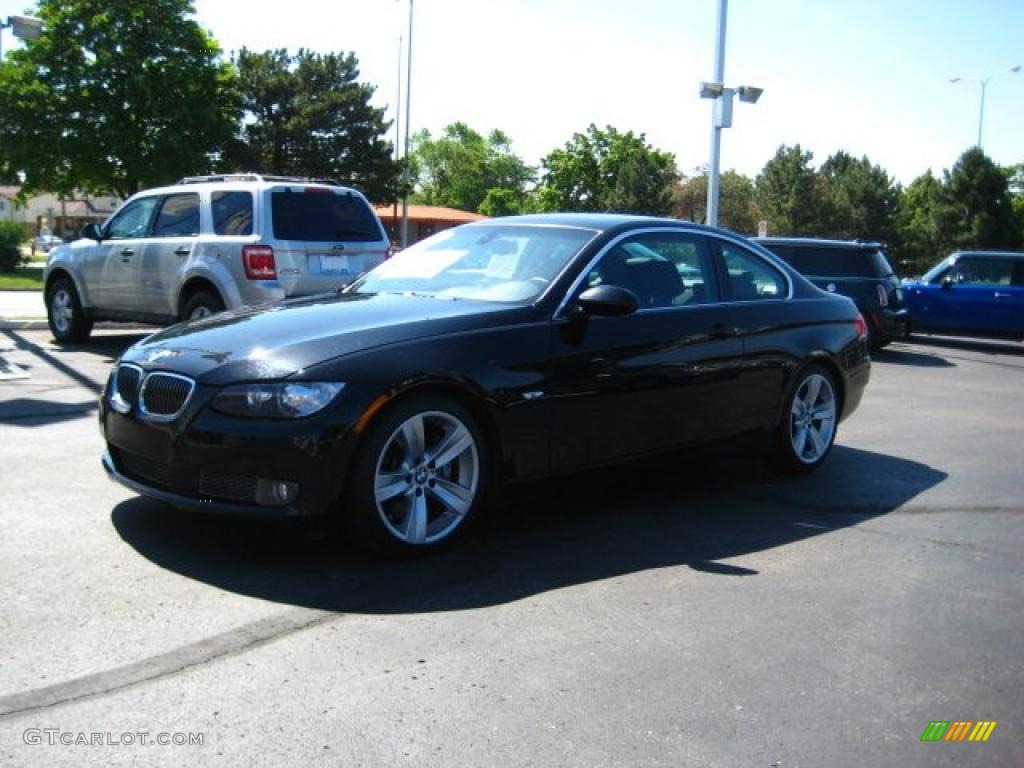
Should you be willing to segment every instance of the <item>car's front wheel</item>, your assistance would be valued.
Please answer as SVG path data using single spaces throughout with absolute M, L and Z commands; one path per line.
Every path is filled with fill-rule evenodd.
M 360 542 L 374 550 L 402 553 L 426 552 L 450 543 L 466 530 L 482 503 L 487 462 L 486 450 L 480 429 L 472 415 L 458 403 L 443 395 L 412 395 L 397 403 L 371 423 L 353 467 L 345 513 Z
M 773 463 L 779 469 L 790 472 L 809 472 L 820 466 L 831 450 L 834 443 L 839 412 L 839 403 L 836 384 L 831 373 L 819 365 L 810 365 L 801 371 L 787 394 L 784 412 L 776 433 L 774 451 L 772 455 Z
M 93 322 L 86 316 L 74 284 L 69 277 L 59 277 L 50 287 L 47 294 L 47 313 L 49 327 L 56 341 L 62 343 L 74 343 L 84 341 L 91 333 Z

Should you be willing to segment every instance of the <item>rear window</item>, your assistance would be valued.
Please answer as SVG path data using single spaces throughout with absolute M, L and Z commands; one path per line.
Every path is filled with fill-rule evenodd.
M 802 247 L 796 246 L 765 244 L 768 249 L 774 252 L 799 272 L 805 275 L 815 277 L 839 277 L 872 278 L 885 277 L 891 275 L 893 271 L 882 251 L 852 248 Z
M 253 231 L 253 195 L 247 191 L 216 191 L 211 196 L 211 209 L 215 235 L 251 235 Z
M 313 187 L 304 191 L 276 190 L 271 193 L 271 203 L 274 235 L 276 239 L 307 241 L 375 241 L 383 238 L 376 216 L 363 199 L 351 194 L 336 194 L 331 190 Z

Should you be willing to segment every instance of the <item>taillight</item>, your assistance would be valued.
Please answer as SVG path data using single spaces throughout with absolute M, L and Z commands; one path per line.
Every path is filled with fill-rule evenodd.
M 885 287 L 880 284 L 876 284 L 876 288 L 879 300 L 880 307 L 887 307 L 889 302 L 888 301 L 888 293 Z
M 273 248 L 265 245 L 248 245 L 243 247 L 242 252 L 243 264 L 247 279 L 258 280 L 272 280 L 277 278 L 276 266 Z
M 858 315 L 855 321 L 855 325 L 858 335 L 859 340 L 863 341 L 867 339 L 868 335 L 868 327 L 866 322 L 862 315 L 858 313 Z

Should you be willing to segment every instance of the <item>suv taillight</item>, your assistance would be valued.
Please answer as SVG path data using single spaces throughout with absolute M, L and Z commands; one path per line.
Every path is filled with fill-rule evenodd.
M 247 279 L 255 280 L 272 280 L 277 278 L 276 266 L 273 248 L 265 245 L 247 245 L 242 248 L 242 259 Z
M 880 307 L 887 307 L 889 302 L 888 296 L 888 292 L 886 289 L 886 287 L 881 284 L 876 284 L 876 287 L 879 300 Z
M 866 340 L 868 336 L 868 326 L 863 316 L 859 312 L 855 321 L 855 325 L 858 334 L 858 338 L 862 341 Z

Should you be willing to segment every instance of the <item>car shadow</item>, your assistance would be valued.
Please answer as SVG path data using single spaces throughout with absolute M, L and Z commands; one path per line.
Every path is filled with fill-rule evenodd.
M 61 403 L 31 398 L 17 398 L 0 401 L 0 424 L 15 426 L 35 427 L 79 419 L 97 411 L 99 405 L 95 399 L 77 403 Z
M 917 367 L 956 367 L 956 364 L 936 353 L 924 353 L 910 350 L 901 344 L 897 345 L 891 345 L 871 353 L 872 362 Z
M 157 566 L 221 589 L 274 602 L 339 612 L 394 613 L 463 610 L 506 603 L 548 591 L 647 570 L 684 565 L 708 574 L 749 578 L 759 574 L 744 557 L 858 524 L 896 509 L 946 478 L 946 474 L 923 464 L 883 454 L 836 446 L 828 463 L 812 476 L 784 477 L 769 472 L 758 459 L 730 458 L 711 461 L 676 456 L 648 463 L 529 484 L 505 492 L 467 539 L 444 553 L 405 560 L 383 559 L 368 555 L 336 538 L 312 542 L 296 526 L 186 513 L 142 497 L 122 502 L 112 512 L 112 522 L 122 539 Z
M 916 345 L 954 349 L 992 355 L 1005 355 L 1024 356 L 1024 344 L 1007 340 L 989 339 L 976 339 L 957 337 L 922 335 L 916 333 L 902 342 Z
M 91 335 L 86 341 L 56 345 L 54 351 L 58 354 L 69 352 L 84 353 L 105 357 L 107 362 L 113 363 L 120 354 L 130 346 L 145 337 L 159 330 L 157 327 L 152 329 L 140 330 L 136 329 Z

